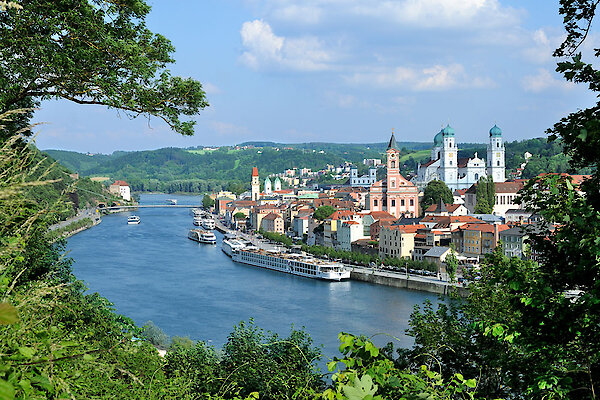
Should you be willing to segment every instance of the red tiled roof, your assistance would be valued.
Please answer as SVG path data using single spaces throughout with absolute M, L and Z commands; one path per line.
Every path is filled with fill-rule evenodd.
M 471 159 L 467 157 L 463 157 L 465 158 L 458 158 L 457 162 L 457 166 L 460 168 L 462 168 L 466 167 L 468 162 Z
M 124 181 L 120 180 L 116 180 L 113 184 L 113 185 L 124 186 L 130 186 Z
M 327 219 L 335 220 L 346 219 L 351 216 L 355 214 L 353 211 L 347 210 L 338 210 L 331 214 Z
M 536 177 L 540 178 L 551 175 L 559 175 L 562 177 L 571 177 L 572 181 L 575 185 L 579 185 L 585 180 L 591 178 L 591 175 L 573 175 L 565 173 L 559 173 L 561 174 L 555 173 L 541 173 Z
M 268 214 L 262 219 L 265 220 L 275 220 L 282 217 L 278 214 L 272 212 Z
M 458 229 L 463 230 L 478 231 L 482 232 L 493 233 L 494 231 L 494 225 L 489 224 L 485 223 L 473 224 L 469 223 L 462 226 Z M 502 224 L 504 225 L 498 225 L 498 232 L 500 232 L 504 230 L 509 229 L 508 225 Z
M 257 167 L 253 167 L 252 174 L 252 176 L 256 176 L 260 175 L 258 173 Z
M 457 210 L 461 205 L 459 204 L 445 204 L 445 206 L 448 212 L 453 212 Z M 439 205 L 437 204 L 432 204 L 432 205 L 428 207 L 425 211 L 426 212 L 435 212 L 438 208 Z
M 389 213 L 385 211 L 373 211 L 369 213 L 374 219 L 381 220 L 396 220 L 396 217 Z

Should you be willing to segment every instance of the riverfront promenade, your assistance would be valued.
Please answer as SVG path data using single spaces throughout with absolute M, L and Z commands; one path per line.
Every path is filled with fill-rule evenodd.
M 394 287 L 445 295 L 456 292 L 459 296 L 466 297 L 469 291 L 462 285 L 450 283 L 446 281 L 442 281 L 436 278 L 398 272 L 388 271 L 375 268 L 350 265 L 344 265 L 351 270 L 350 279 L 353 280 Z M 262 241 L 255 235 L 234 231 L 241 237 L 249 241 L 259 248 L 270 250 L 278 250 L 282 246 L 275 245 Z M 230 232 L 215 215 L 216 229 L 223 233 Z

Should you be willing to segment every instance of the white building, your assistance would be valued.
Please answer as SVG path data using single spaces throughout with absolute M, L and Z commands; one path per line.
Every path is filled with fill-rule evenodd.
M 487 146 L 487 161 L 478 157 L 477 153 L 471 158 L 458 158 L 458 150 L 455 140 L 455 130 L 448 125 L 439 132 L 434 138 L 434 146 L 431 151 L 430 161 L 417 167 L 417 176 L 412 180 L 421 190 L 431 181 L 436 179 L 444 181 L 451 190 L 466 189 L 477 183 L 480 178 L 491 175 L 495 182 L 505 182 L 505 148 L 503 142 L 501 129 L 495 125 L 489 130 L 489 142 Z
M 113 184 L 109 186 L 109 192 L 113 194 L 121 196 L 124 200 L 129 201 L 131 201 L 131 193 L 129 185 L 124 181 L 118 180 L 113 183 Z
M 337 229 L 337 249 L 350 251 L 352 250 L 351 245 L 356 240 L 369 238 L 371 237 L 364 234 L 364 228 L 361 222 L 353 220 L 343 221 Z
M 358 176 L 358 170 L 356 166 L 352 166 L 350 170 L 350 178 L 349 182 L 350 186 L 357 187 L 364 187 L 368 188 L 377 181 L 377 172 L 376 168 L 369 168 L 369 173 L 366 175 Z

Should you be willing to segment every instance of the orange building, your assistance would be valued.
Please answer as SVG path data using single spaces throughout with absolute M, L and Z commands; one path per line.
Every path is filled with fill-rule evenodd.
M 419 213 L 418 207 L 418 189 L 414 184 L 403 177 L 399 172 L 400 162 L 400 153 L 393 132 L 386 152 L 387 156 L 387 174 L 386 179 L 375 182 L 370 188 L 367 202 L 369 210 L 374 211 L 386 211 L 394 216 L 398 218 L 402 216 L 409 217 L 417 217 Z

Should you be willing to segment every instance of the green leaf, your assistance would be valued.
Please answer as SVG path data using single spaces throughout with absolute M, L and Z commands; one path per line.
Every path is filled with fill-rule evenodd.
M 493 327 L 492 334 L 495 336 L 499 336 L 503 335 L 504 331 L 504 328 L 500 325 L 496 325 Z
M 477 381 L 474 379 L 469 379 L 465 381 L 465 385 L 470 388 L 475 388 L 477 384 Z
M 9 383 L 4 380 L 0 379 L 0 400 L 10 400 L 14 399 L 15 391 L 13 386 Z
M 580 133 L 577 137 L 583 141 L 585 142 L 587 138 L 588 134 L 587 130 L 586 129 L 582 129 L 581 128 Z
M 332 362 L 328 362 L 327 365 L 328 371 L 333 372 L 335 370 L 337 363 L 337 361 L 330 361 Z
M 19 347 L 18 350 L 20 354 L 29 359 L 31 359 L 33 356 L 35 352 L 36 351 L 32 348 L 23 346 L 25 347 Z
M 7 303 L 0 303 L 0 325 L 12 324 L 18 321 L 18 314 L 16 308 L 11 305 Z
M 91 355 L 86 353 L 86 354 L 83 355 L 83 360 L 86 361 L 92 361 L 96 358 L 95 357 Z
M 348 385 L 344 385 L 341 387 L 343 392 L 348 400 L 363 400 L 368 396 L 372 396 L 376 393 L 378 386 L 373 384 L 372 378 L 368 375 L 364 375 L 361 379 L 355 379 L 352 386 Z

